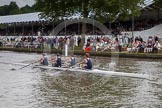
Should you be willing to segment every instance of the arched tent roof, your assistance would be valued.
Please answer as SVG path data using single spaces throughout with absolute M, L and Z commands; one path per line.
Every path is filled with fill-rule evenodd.
M 39 16 L 39 14 L 42 12 L 37 12 L 33 13 L 21 14 L 14 15 L 0 16 L 0 24 L 4 24 L 19 23 L 25 23 L 32 22 L 36 22 L 47 21 L 45 19 L 41 19 Z

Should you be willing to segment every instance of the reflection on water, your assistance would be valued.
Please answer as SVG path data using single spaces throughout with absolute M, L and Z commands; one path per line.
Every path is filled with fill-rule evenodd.
M 115 71 L 121 71 L 131 73 L 138 73 L 149 74 L 150 76 L 154 76 L 154 81 L 149 81 L 149 80 L 133 78 L 125 77 L 113 77 L 101 75 L 84 73 L 70 72 L 66 71 L 66 72 L 51 70 L 44 70 L 36 68 L 28 67 L 20 70 L 12 71 L 11 72 L 10 68 L 15 67 L 20 67 L 22 66 L 9 65 L 1 63 L 0 64 L 0 104 L 1 108 L 63 108 L 162 108 L 162 97 L 161 93 L 162 91 L 161 87 L 162 83 L 161 77 L 162 77 L 161 69 L 162 70 L 162 60 L 149 60 L 133 59 L 119 58 L 116 66 Z M 0 52 L 0 62 L 30 63 L 36 60 L 41 55 L 37 54 L 31 54 L 8 52 Z M 111 61 L 111 58 L 94 58 L 95 66 L 99 66 L 106 69 Z

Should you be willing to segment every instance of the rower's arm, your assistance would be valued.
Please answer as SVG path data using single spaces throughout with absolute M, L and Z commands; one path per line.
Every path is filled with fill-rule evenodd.
M 40 58 L 39 61 L 40 61 L 44 58 Z
M 85 58 L 83 61 L 78 64 L 82 64 L 86 63 Z
M 55 57 L 54 59 L 53 57 L 51 60 L 52 63 L 55 63 L 56 61 Z
M 79 64 L 83 64 L 83 60 L 82 62 L 77 63 Z
M 38 61 L 40 62 L 43 62 L 44 58 L 42 58 Z

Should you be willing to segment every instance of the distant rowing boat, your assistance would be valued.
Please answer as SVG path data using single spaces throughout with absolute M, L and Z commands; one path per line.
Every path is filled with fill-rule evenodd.
M 62 67 L 57 67 L 45 66 L 37 65 L 32 67 L 34 68 L 49 69 L 57 70 L 66 71 L 76 72 L 89 73 L 98 74 L 102 74 L 110 76 L 114 76 L 127 77 L 136 78 L 145 79 L 149 79 L 149 75 L 145 74 L 130 73 L 120 72 L 110 71 L 95 69 L 89 70 L 85 69 L 81 69 L 77 67 L 72 68 Z

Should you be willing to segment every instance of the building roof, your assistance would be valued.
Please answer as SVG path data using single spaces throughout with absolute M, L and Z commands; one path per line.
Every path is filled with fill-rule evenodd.
M 145 7 L 146 7 L 154 3 L 154 1 L 152 0 L 146 0 L 144 1 Z
M 41 19 L 39 16 L 39 14 L 42 12 L 36 12 L 34 13 L 20 14 L 14 15 L 0 16 L 0 24 L 4 24 L 17 23 L 21 23 L 36 22 L 45 21 L 45 19 Z
M 142 6 L 142 10 L 147 11 L 153 10 L 156 9 L 161 9 L 162 8 L 161 5 L 156 3 L 155 1 L 151 0 L 145 0 L 145 4 L 146 5 Z

